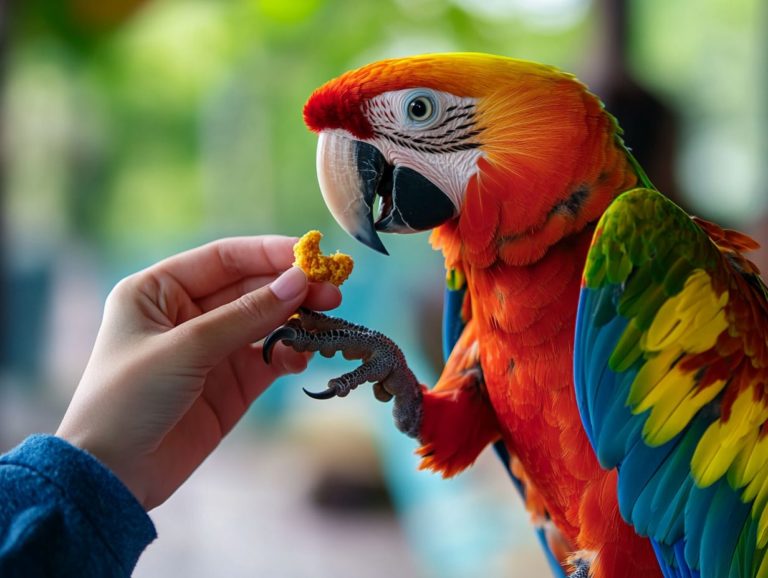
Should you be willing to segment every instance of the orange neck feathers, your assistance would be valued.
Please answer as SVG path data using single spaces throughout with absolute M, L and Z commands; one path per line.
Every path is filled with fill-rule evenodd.
M 481 137 L 484 156 L 479 161 L 477 174 L 470 179 L 459 218 L 436 229 L 432 236 L 432 245 L 445 251 L 447 267 L 469 266 L 483 268 L 499 261 L 514 266 L 530 264 L 538 260 L 558 241 L 583 229 L 598 218 L 616 195 L 634 186 L 638 179 L 618 138 L 615 122 L 603 109 L 602 104 L 572 77 L 551 75 L 507 93 L 501 92 L 478 103 L 478 123 L 483 129 Z

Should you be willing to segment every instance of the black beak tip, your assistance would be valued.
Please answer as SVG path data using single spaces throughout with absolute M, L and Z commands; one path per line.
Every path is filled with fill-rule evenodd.
M 363 234 L 358 234 L 354 235 L 355 239 L 372 249 L 388 257 L 389 253 L 376 232 L 372 230 L 372 234 L 365 235 Z

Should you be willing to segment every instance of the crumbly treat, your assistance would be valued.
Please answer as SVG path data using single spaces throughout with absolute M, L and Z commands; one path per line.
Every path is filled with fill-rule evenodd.
M 337 252 L 332 255 L 326 256 L 322 255 L 319 245 L 323 235 L 318 230 L 310 230 L 293 247 L 295 259 L 294 264 L 302 269 L 306 274 L 309 280 L 314 282 L 329 281 L 339 287 L 351 274 L 354 264 L 352 258 L 348 255 Z

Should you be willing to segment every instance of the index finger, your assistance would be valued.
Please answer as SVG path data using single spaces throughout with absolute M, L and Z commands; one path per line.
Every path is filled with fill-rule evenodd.
M 183 286 L 192 299 L 201 298 L 247 277 L 277 274 L 289 268 L 294 260 L 293 247 L 298 238 L 273 235 L 263 236 L 239 237 L 221 239 L 170 257 L 150 267 L 147 272 L 158 275 L 169 275 Z

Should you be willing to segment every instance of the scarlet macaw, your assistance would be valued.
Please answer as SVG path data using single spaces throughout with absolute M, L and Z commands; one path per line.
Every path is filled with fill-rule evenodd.
M 455 53 L 386 60 L 351 71 L 315 90 L 304 108 L 305 123 L 320 136 L 317 161 L 321 191 L 332 214 L 348 233 L 379 252 L 387 252 L 376 231 L 403 233 L 432 229 L 431 244 L 444 253 L 448 280 L 444 342 L 451 355 L 435 388 L 428 389 L 418 383 L 397 346 L 379 333 L 307 311 L 270 337 L 265 352 L 280 339 L 301 350 L 342 351 L 365 362 L 356 370 L 332 381 L 320 397 L 342 396 L 361 383 L 372 380 L 377 399 L 394 399 L 397 427 L 419 440 L 422 466 L 451 476 L 470 466 L 484 447 L 495 442 L 527 502 L 548 551 L 571 575 L 601 578 L 666 576 L 710 578 L 768 576 L 768 437 L 765 432 L 768 415 L 768 294 L 756 268 L 743 254 L 757 245 L 748 237 L 690 217 L 656 190 L 624 145 L 617 122 L 579 80 L 552 67 L 490 55 Z

